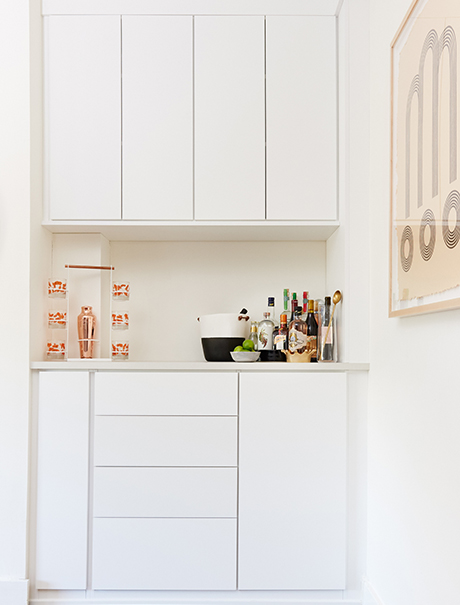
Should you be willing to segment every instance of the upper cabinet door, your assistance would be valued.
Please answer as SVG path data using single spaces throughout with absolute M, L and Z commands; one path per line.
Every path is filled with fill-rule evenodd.
M 195 218 L 199 220 L 261 220 L 265 218 L 265 126 L 264 103 L 264 16 L 200 16 L 195 18 Z
M 121 139 L 120 16 L 109 15 L 105 16 L 50 16 L 45 19 L 47 23 L 45 68 L 46 72 L 46 141 L 47 192 L 51 220 L 101 220 L 121 218 Z
M 266 18 L 266 94 L 267 116 L 267 218 L 277 220 L 334 220 L 337 216 L 337 117 L 336 68 L 336 34 L 334 17 L 279 16 Z
M 191 16 L 124 16 L 122 24 L 123 58 L 123 218 L 137 220 L 148 219 L 191 220 L 193 216 L 193 24 Z

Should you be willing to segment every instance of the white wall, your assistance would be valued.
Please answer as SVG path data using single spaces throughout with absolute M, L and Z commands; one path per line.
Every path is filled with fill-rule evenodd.
M 118 308 L 130 311 L 130 327 L 126 334 L 130 344 L 130 359 L 137 361 L 204 361 L 197 318 L 201 315 L 215 313 L 238 313 L 244 306 L 248 309 L 251 319 L 259 321 L 266 310 L 268 296 L 276 297 L 276 313 L 279 317 L 283 304 L 283 289 L 287 287 L 301 299 L 303 290 L 308 290 L 312 298 L 323 298 L 325 294 L 325 242 L 111 242 L 111 261 L 115 267 L 114 278 L 130 282 L 130 301 Z
M 370 395 L 368 425 L 369 460 L 368 578 L 376 593 L 384 605 L 428 605 L 458 602 L 460 587 L 460 484 L 459 480 L 460 448 L 460 399 L 457 390 L 458 343 L 460 339 L 460 310 L 402 319 L 388 319 L 388 259 L 390 124 L 390 44 L 412 0 L 371 0 L 371 177 L 370 194 L 371 216 L 370 236 L 371 244 Z
M 29 378 L 28 322 L 29 316 L 29 209 L 30 202 L 29 73 L 29 0 L 2 3 L 2 17 L 0 21 L 0 172 L 0 273 L 3 286 L 0 361 L 0 602 L 14 605 L 23 601 L 25 594 L 20 583 L 17 591 L 13 581 L 26 578 L 27 478 Z

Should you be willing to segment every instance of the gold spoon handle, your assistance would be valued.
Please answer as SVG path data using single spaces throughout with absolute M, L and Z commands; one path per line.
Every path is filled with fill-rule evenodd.
M 326 333 L 326 334 L 322 347 L 321 356 L 321 360 L 323 359 L 324 349 L 330 330 L 332 323 L 333 318 L 334 316 L 335 310 L 337 303 L 334 303 L 333 310 L 331 316 Z

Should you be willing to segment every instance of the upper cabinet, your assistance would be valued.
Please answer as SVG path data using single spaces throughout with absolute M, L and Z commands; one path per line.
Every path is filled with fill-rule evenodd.
M 283 16 L 269 16 L 266 20 L 266 110 L 267 132 L 267 218 L 278 220 L 286 219 L 301 220 L 335 219 L 337 215 L 337 131 L 336 44 L 335 19 L 331 17 Z
M 289 221 L 300 222 L 337 221 L 337 117 L 336 18 L 332 16 L 197 15 L 167 14 L 161 15 L 54 15 L 46 17 L 46 196 L 49 221 L 152 222 L 199 224 L 232 221 L 270 225 Z
M 265 220 L 265 127 L 264 104 L 264 16 L 197 16 L 195 20 L 195 218 L 199 220 Z
M 111 15 L 79 16 L 51 16 L 47 18 L 45 44 L 45 181 L 50 219 L 55 220 L 112 220 L 121 218 L 121 105 L 120 82 L 121 56 L 120 17 Z
M 193 219 L 193 19 L 189 16 L 125 16 L 122 20 L 123 52 L 122 56 L 123 124 L 123 218 L 137 220 L 189 220 Z

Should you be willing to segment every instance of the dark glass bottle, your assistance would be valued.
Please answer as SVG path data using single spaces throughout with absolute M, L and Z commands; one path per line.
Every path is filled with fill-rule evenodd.
M 330 362 L 334 361 L 334 352 L 333 348 L 334 344 L 334 326 L 332 321 L 329 331 L 328 329 L 331 318 L 331 297 L 325 297 L 324 310 L 321 323 L 320 354 L 320 360 L 326 362 Z M 327 339 L 325 338 L 327 333 Z
M 297 302 L 295 298 L 291 299 L 291 315 L 289 320 L 289 324 L 294 320 L 295 316 L 296 309 L 297 307 Z
M 314 300 L 310 299 L 308 302 L 308 313 L 306 321 L 307 327 L 307 334 L 309 342 L 309 346 L 314 348 L 314 352 L 311 358 L 311 362 L 317 362 L 318 335 L 318 325 L 315 318 L 314 311 Z

